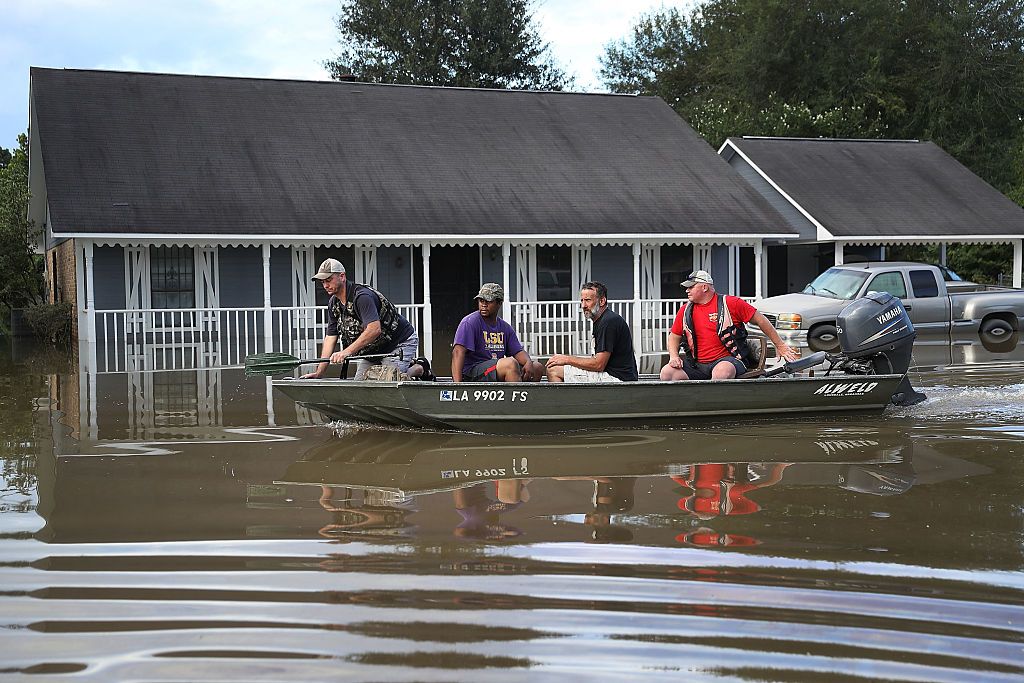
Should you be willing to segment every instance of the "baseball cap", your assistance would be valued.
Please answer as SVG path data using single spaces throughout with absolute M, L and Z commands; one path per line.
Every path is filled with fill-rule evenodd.
M 698 270 L 691 273 L 688 277 L 688 279 L 681 283 L 682 287 L 687 288 L 693 287 L 696 283 L 705 283 L 713 286 L 714 282 L 712 276 L 706 271 L 702 270 Z
M 328 258 L 321 263 L 318 272 L 312 276 L 311 280 L 325 280 L 335 274 L 346 272 L 344 265 L 339 261 L 332 258 Z
M 475 299 L 481 299 L 488 302 L 496 301 L 504 301 L 504 292 L 502 286 L 496 283 L 484 283 L 481 287 Z

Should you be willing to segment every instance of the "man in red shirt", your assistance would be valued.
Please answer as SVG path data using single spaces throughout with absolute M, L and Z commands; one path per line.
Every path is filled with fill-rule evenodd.
M 734 296 L 717 294 L 710 274 L 702 269 L 692 273 L 681 285 L 686 288 L 688 301 L 679 311 L 667 338 L 669 361 L 660 372 L 661 380 L 686 380 L 731 379 L 746 372 L 752 361 L 746 339 L 745 323 L 752 322 L 773 342 L 779 356 L 789 360 L 796 360 L 800 355 L 780 339 L 776 330 L 762 314 L 744 300 Z

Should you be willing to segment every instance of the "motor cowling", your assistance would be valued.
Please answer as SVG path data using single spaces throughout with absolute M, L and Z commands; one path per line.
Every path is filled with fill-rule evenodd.
M 916 337 L 916 332 L 901 300 L 886 292 L 875 292 L 849 303 L 837 316 L 837 328 L 842 355 L 851 362 L 843 363 L 847 372 L 866 372 L 876 374 L 906 374 L 911 364 L 913 344 Z M 893 396 L 893 403 L 900 405 L 911 405 L 925 399 L 924 395 L 914 390 L 905 377 L 898 393 Z
M 849 358 L 871 358 L 875 366 L 875 372 L 879 374 L 903 374 L 910 368 L 912 349 L 916 333 L 912 323 L 900 299 L 886 292 L 876 292 L 851 302 L 837 316 L 837 327 L 842 353 Z

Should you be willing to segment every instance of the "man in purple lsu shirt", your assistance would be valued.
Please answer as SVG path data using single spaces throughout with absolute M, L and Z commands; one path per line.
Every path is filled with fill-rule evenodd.
M 457 328 L 452 353 L 452 377 L 455 382 L 469 381 L 474 382 L 499 381 L 505 382 L 538 381 L 545 374 L 544 365 L 531 359 L 523 347 L 511 325 L 497 316 L 504 299 L 503 287 L 495 283 L 485 283 L 480 289 L 476 299 L 479 310 L 464 317 Z

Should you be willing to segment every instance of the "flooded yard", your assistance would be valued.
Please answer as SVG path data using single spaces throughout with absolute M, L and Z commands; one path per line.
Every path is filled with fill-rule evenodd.
M 3 345 L 0 381 L 3 487 L 0 503 L 0 675 L 37 680 L 387 680 L 391 681 L 508 680 L 1022 680 L 1024 663 L 1024 347 L 939 338 L 916 345 L 913 383 L 930 397 L 922 404 L 877 415 L 728 421 L 666 429 L 508 437 L 378 430 L 326 423 L 273 392 L 265 378 L 246 378 L 240 368 L 90 375 L 69 359 Z

